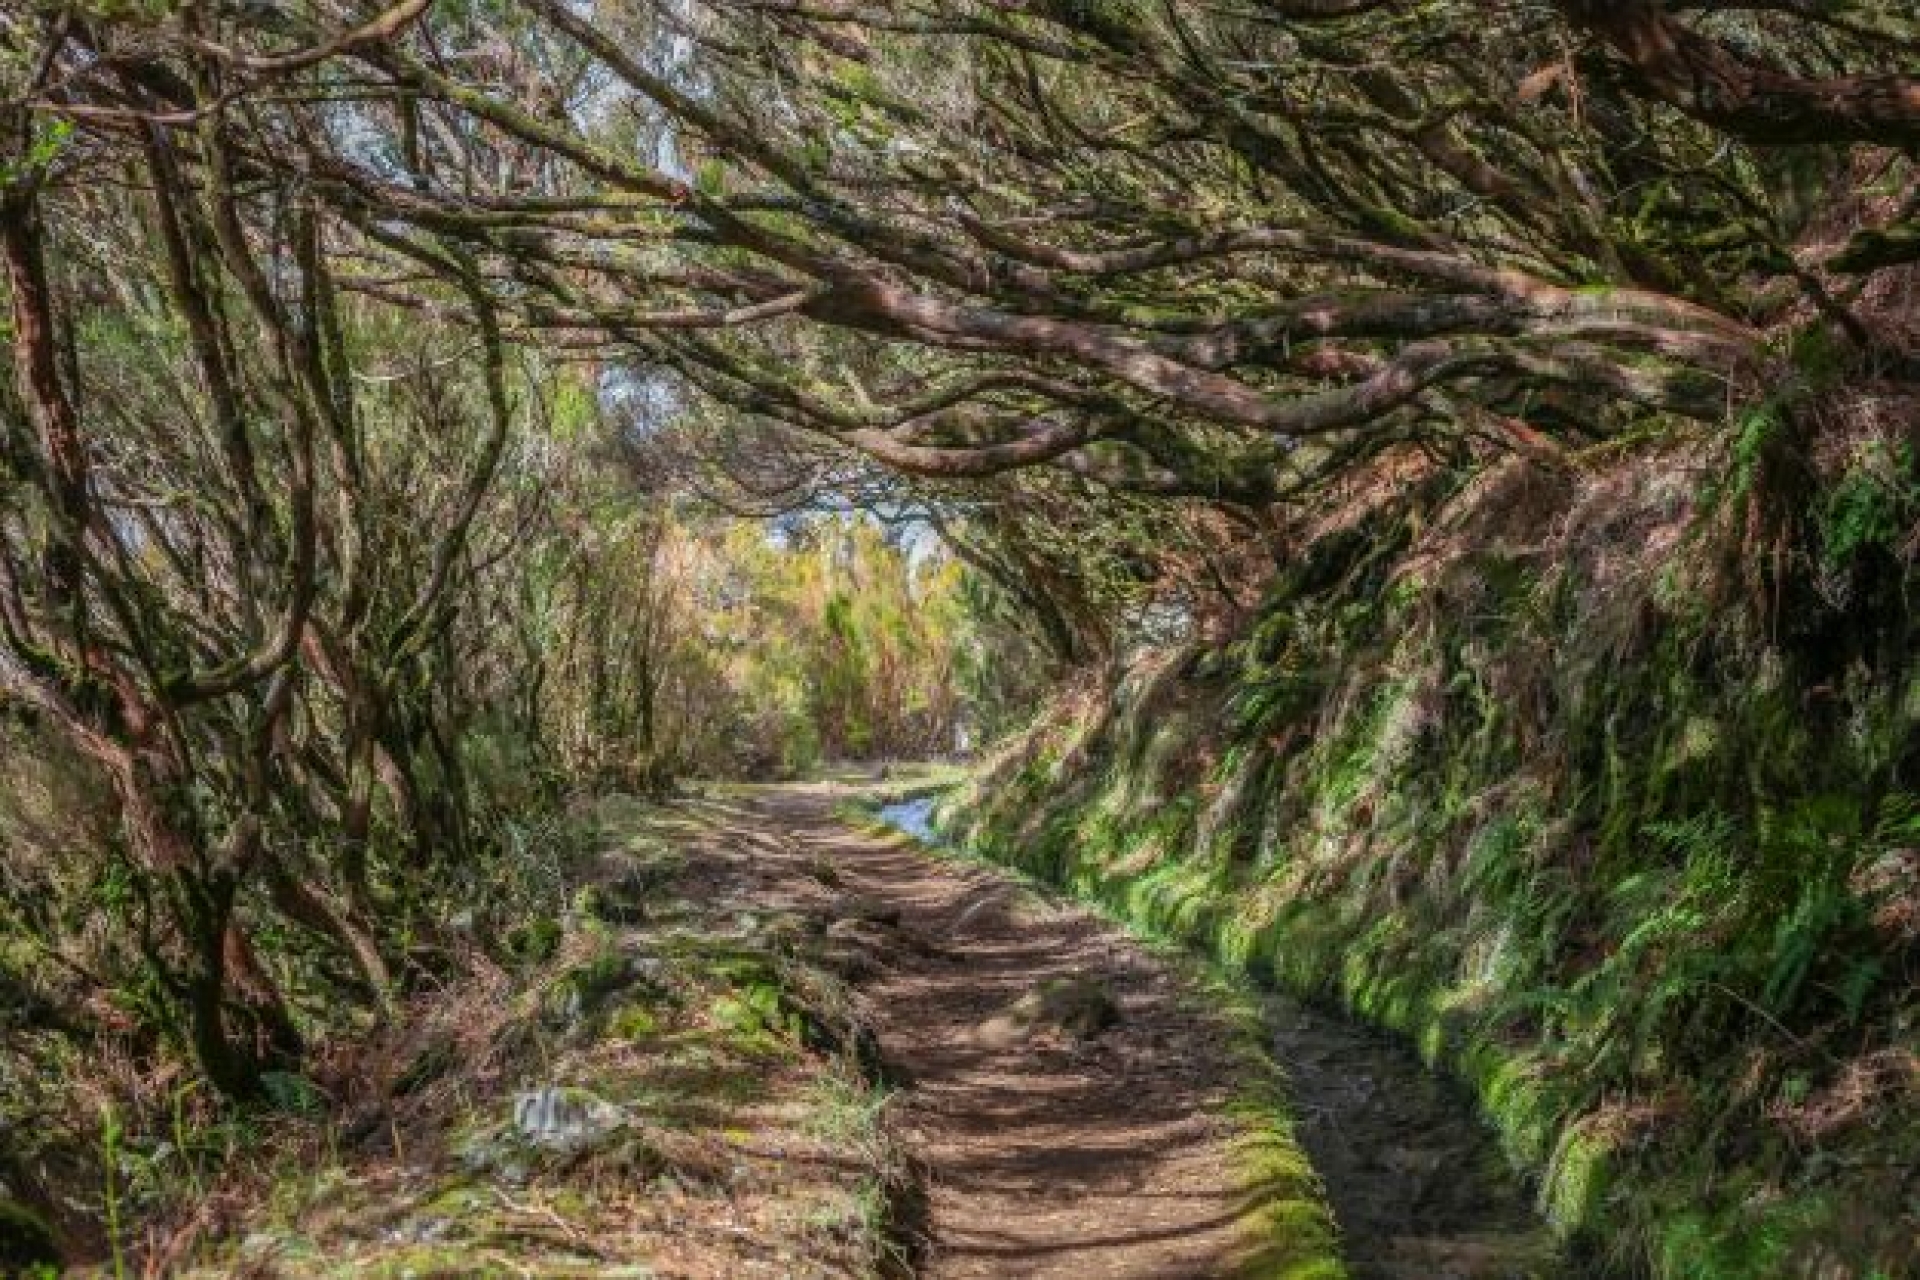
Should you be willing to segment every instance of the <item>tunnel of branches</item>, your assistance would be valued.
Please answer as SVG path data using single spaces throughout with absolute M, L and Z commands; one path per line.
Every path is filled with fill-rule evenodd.
M 107 1021 L 141 1053 L 178 1055 L 230 1100 L 295 1067 L 342 1009 L 384 1010 L 444 965 L 446 921 L 512 852 L 507 821 L 597 777 L 654 793 L 725 756 L 676 697 L 669 599 L 688 563 L 665 555 L 686 502 L 754 521 L 857 510 L 933 532 L 1000 627 L 989 665 L 1003 721 L 1044 687 L 1123 657 L 1149 600 L 1191 622 L 1243 616 L 1272 577 L 1318 573 L 1326 520 L 1368 485 L 1401 486 L 1405 520 L 1513 461 L 1562 477 L 1668 440 L 1717 440 L 1763 477 L 1744 513 L 1753 598 L 1794 610 L 1783 556 L 1823 434 L 1871 419 L 1910 444 L 1919 418 L 1919 35 L 1902 3 L 1279 0 L 400 0 L 168 0 L 7 6 L 0 14 L 0 248 L 9 357 L 0 389 L 0 758 L 78 796 L 91 863 L 6 852 L 0 915 L 61 960 L 64 999 L 0 973 L 21 1023 L 84 1039 Z M 826 754 L 943 749 L 942 673 L 910 715 L 843 711 Z M 1841 619 L 1816 636 L 1836 670 L 1898 667 L 1911 631 Z M 1912 574 L 1911 547 L 1859 572 L 1855 602 L 1882 620 Z M 843 610 L 819 622 L 823 645 L 862 625 Z

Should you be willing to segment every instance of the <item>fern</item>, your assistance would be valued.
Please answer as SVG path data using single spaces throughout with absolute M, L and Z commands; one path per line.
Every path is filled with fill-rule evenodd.
M 1817 521 L 1824 558 L 1831 565 L 1842 565 L 1870 546 L 1892 546 L 1902 537 L 1920 511 L 1920 482 L 1916 481 L 1912 448 L 1904 441 L 1891 444 L 1875 440 L 1861 449 L 1853 464 L 1820 504 Z
M 1772 965 L 1762 990 L 1761 1003 L 1773 1016 L 1784 1017 L 1793 1009 L 1811 972 L 1836 939 L 1865 922 L 1862 906 L 1845 884 L 1829 876 L 1809 884 L 1790 913 L 1780 920 L 1775 932 Z M 1862 1004 L 1872 987 L 1868 985 L 1849 1004 Z M 1860 982 L 1860 976 L 1849 974 L 1849 981 Z

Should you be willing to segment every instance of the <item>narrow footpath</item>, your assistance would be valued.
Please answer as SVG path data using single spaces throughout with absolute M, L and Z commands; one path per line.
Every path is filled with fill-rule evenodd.
M 1233 1106 L 1252 1075 L 1244 1038 L 1192 974 L 1086 909 L 1027 888 L 1008 874 L 847 825 L 835 811 L 860 788 L 823 782 L 737 790 L 705 815 L 719 844 L 734 849 L 757 904 L 835 918 L 827 933 L 885 1063 L 900 1085 L 891 1128 L 921 1172 L 926 1197 L 915 1273 L 933 1277 L 1209 1277 L 1280 1274 L 1274 1213 L 1304 1212 L 1305 1257 L 1329 1259 L 1336 1247 L 1352 1280 L 1541 1280 L 1605 1275 L 1603 1264 L 1567 1260 L 1467 1097 L 1392 1039 L 1272 992 L 1260 997 L 1267 1053 L 1283 1074 L 1300 1145 L 1282 1154 L 1316 1170 L 1344 1236 L 1334 1245 L 1315 1233 L 1325 1219 L 1253 1172 Z M 1054 1019 L 1034 1016 L 1036 991 L 1073 995 Z
M 920 1274 L 945 1280 L 973 1277 L 1171 1278 L 1230 1275 L 1258 1247 L 1256 1201 L 1233 1145 L 1237 1127 L 1227 1116 L 1235 1085 L 1230 1030 L 1203 995 L 1120 930 L 1077 908 L 1046 901 L 988 870 L 934 859 L 900 842 L 854 832 L 832 810 L 849 792 L 830 786 L 763 788 L 733 801 L 735 837 L 752 843 L 764 882 L 825 877 L 841 899 L 858 902 L 865 961 L 855 979 L 886 1064 L 905 1084 L 893 1127 L 925 1175 L 926 1206 Z M 1119 1018 L 1096 1035 L 1055 1034 L 1018 1023 L 1021 998 L 1048 984 L 1090 984 L 1111 996 Z

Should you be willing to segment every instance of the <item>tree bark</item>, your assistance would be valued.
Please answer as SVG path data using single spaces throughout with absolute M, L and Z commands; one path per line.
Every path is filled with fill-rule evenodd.
M 1746 58 L 1675 19 L 1655 0 L 1560 0 L 1559 9 L 1574 26 L 1597 36 L 1625 60 L 1643 92 L 1704 123 L 1754 144 L 1791 144 L 1863 142 L 1899 147 L 1920 142 L 1920 75 L 1898 74 L 1803 78 Z

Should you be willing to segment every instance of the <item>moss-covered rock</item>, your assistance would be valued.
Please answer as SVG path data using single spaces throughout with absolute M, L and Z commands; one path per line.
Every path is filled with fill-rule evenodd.
M 1022 995 L 1006 1009 L 975 1028 L 975 1038 L 986 1047 L 1006 1048 L 1023 1042 L 1044 1031 L 1055 1031 L 1077 1040 L 1089 1039 L 1119 1022 L 1120 1010 L 1110 993 L 1099 983 L 1083 976 L 1047 979 Z

